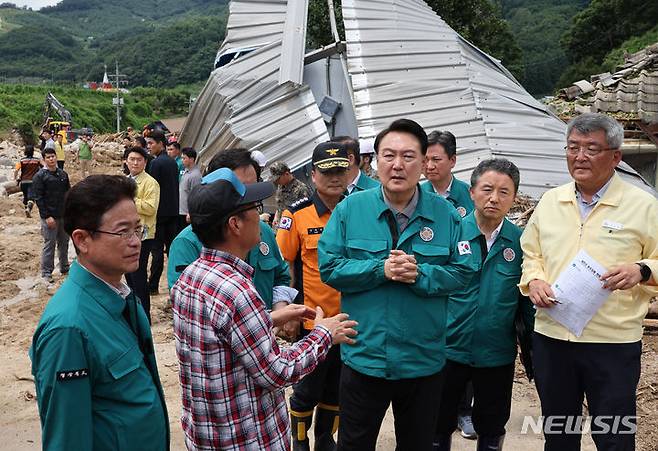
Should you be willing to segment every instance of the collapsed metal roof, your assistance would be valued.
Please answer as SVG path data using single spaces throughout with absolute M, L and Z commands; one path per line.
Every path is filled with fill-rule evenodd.
M 514 161 L 521 171 L 521 191 L 536 198 L 548 189 L 570 181 L 564 151 L 566 125 L 530 95 L 499 62 L 470 44 L 451 28 L 422 0 L 342 0 L 346 36 L 347 84 L 353 91 L 353 98 L 338 99 L 344 107 L 352 108 L 359 139 L 366 143 L 396 118 L 407 117 L 416 120 L 429 132 L 438 129 L 451 131 L 457 137 L 458 153 L 456 175 L 466 181 L 479 161 L 493 157 L 504 157 Z M 309 89 L 310 80 L 298 80 L 303 48 L 284 36 L 284 29 L 305 35 L 307 2 L 233 0 L 231 4 L 226 38 L 217 56 L 225 61 L 212 74 L 189 115 L 181 137 L 182 144 L 200 149 L 201 164 L 223 149 L 236 146 L 263 151 L 270 161 L 282 160 L 295 169 L 309 160 L 313 146 L 329 138 L 327 117 L 323 117 L 318 107 L 321 99 Z M 629 166 L 622 162 L 620 172 L 633 183 L 651 190 Z

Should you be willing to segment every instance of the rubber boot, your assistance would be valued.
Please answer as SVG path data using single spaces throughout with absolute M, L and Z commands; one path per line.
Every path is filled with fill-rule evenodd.
M 313 411 L 301 412 L 290 410 L 292 441 L 292 451 L 310 451 L 308 435 L 312 421 Z
M 439 433 L 435 435 L 433 443 L 432 451 L 451 451 L 452 434 Z
M 478 435 L 477 444 L 477 451 L 502 451 L 505 434 L 500 436 L 496 436 Z
M 333 437 L 338 429 L 339 421 L 339 407 L 335 405 L 331 405 L 320 403 L 316 408 L 314 432 L 315 437 L 314 446 L 314 451 L 336 451 L 337 445 Z

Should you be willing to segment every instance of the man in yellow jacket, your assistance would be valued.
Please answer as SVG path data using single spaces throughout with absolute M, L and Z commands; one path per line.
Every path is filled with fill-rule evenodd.
M 135 203 L 144 231 L 140 253 L 139 268 L 134 272 L 125 275 L 128 284 L 141 301 L 150 323 L 150 298 L 147 272 L 148 258 L 156 229 L 156 217 L 160 196 L 160 187 L 157 181 L 145 171 L 148 155 L 145 149 L 138 147 L 128 148 L 126 163 L 130 172 L 130 176 L 137 184 Z
M 654 196 L 623 181 L 614 171 L 622 156 L 623 127 L 613 119 L 601 114 L 589 113 L 575 118 L 568 124 L 566 154 L 569 171 L 574 181 L 549 191 L 541 199 L 522 236 L 523 270 L 519 286 L 537 307 L 533 346 L 536 381 L 545 423 L 546 451 L 580 450 L 580 434 L 571 432 L 581 420 L 583 398 L 587 396 L 593 438 L 598 450 L 621 449 L 634 450 L 636 410 L 636 390 L 640 374 L 642 321 L 647 311 L 649 298 L 658 292 L 652 285 L 658 277 L 658 202 Z M 583 303 L 585 299 L 557 299 L 552 285 L 581 250 L 606 269 L 600 278 L 602 286 L 609 291 L 609 296 L 580 333 L 576 335 L 548 314 L 559 303 Z

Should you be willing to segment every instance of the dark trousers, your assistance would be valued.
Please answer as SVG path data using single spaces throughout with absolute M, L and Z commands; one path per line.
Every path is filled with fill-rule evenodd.
M 339 406 L 339 386 L 342 363 L 340 356 L 340 346 L 332 346 L 325 360 L 320 363 L 313 372 L 307 375 L 300 381 L 293 386 L 293 392 L 290 398 L 290 409 L 299 412 L 311 411 L 320 403 L 327 404 L 333 406 Z
M 152 258 L 149 285 L 150 290 L 154 292 L 158 290 L 160 278 L 162 274 L 164 266 L 164 253 L 168 255 L 170 245 L 178 232 L 179 220 L 179 216 L 157 218 L 156 231 L 155 239 L 153 241 L 151 250 Z
M 153 239 L 142 240 L 139 261 L 139 266 L 136 271 L 125 275 L 127 283 L 141 302 L 150 323 L 151 320 L 150 313 L 150 297 L 147 274 L 148 261 Z
M 581 416 L 583 409 L 583 398 L 587 396 L 592 435 L 598 451 L 631 451 L 635 449 L 635 427 L 627 427 L 629 423 L 636 425 L 636 391 L 640 374 L 641 342 L 629 343 L 578 343 L 553 339 L 535 332 L 533 338 L 533 358 L 537 388 L 541 403 L 544 420 L 545 451 L 580 451 L 581 434 L 563 433 L 567 429 L 573 430 L 573 421 L 565 421 L 564 416 Z M 547 422 L 550 416 L 559 416 L 558 421 Z M 608 432 L 596 424 L 606 424 Z M 613 427 L 616 421 L 620 425 L 616 432 Z
M 21 181 L 20 186 L 23 196 L 23 202 L 24 206 L 27 206 L 28 200 L 30 200 L 31 189 L 32 183 L 26 183 L 22 182 Z
M 391 402 L 393 407 L 396 441 L 396 451 L 431 451 L 437 416 L 436 406 L 440 404 L 443 380 L 443 371 L 424 377 L 396 380 L 389 380 L 368 376 L 343 365 L 340 386 L 341 418 L 338 439 L 338 451 L 374 451 L 382 421 Z
M 437 433 L 443 435 L 450 435 L 456 429 L 459 406 L 469 381 L 472 382 L 474 401 L 472 413 L 473 426 L 479 436 L 500 436 L 505 434 L 505 426 L 510 416 L 512 389 L 514 370 L 514 364 L 487 368 L 477 368 L 448 360 L 444 369 L 445 377 L 437 425 Z
M 473 386 L 470 380 L 466 385 L 463 395 L 458 407 L 458 414 L 460 417 L 465 416 L 472 416 L 473 396 L 474 398 L 473 391 Z

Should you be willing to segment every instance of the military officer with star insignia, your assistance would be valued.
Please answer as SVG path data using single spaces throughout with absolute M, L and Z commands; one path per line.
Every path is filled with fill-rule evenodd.
M 532 331 L 534 320 L 534 310 L 529 298 L 520 295 L 517 285 L 521 275 L 522 252 L 520 246 L 521 229 L 505 218 L 513 204 L 519 185 L 519 171 L 513 163 L 505 159 L 489 159 L 481 162 L 472 173 L 470 193 L 476 209 L 463 219 L 461 238 L 470 248 L 478 269 L 466 288 L 452 293 L 449 298 L 446 344 L 446 377 L 440 406 L 434 450 L 449 451 L 451 447 L 451 436 L 457 426 L 458 406 L 468 381 L 472 382 L 474 397 L 472 419 L 478 441 L 477 450 L 502 450 L 505 427 L 510 415 L 513 376 L 517 349 L 515 319 L 518 314 L 528 332 Z
M 293 270 L 293 286 L 303 294 L 303 303 L 315 310 L 319 305 L 328 318 L 340 312 L 340 293 L 322 282 L 318 268 L 318 242 L 334 209 L 343 197 L 348 181 L 349 160 L 346 146 L 338 142 L 324 142 L 315 147 L 312 157 L 312 179 L 317 189 L 310 198 L 300 200 L 284 211 L 279 222 L 276 239 L 283 255 Z M 339 408 L 338 388 L 341 366 L 339 346 L 333 346 L 323 363 L 294 386 L 290 401 L 294 451 L 309 450 L 307 433 L 313 421 L 313 412 L 315 408 L 315 451 L 334 450 L 336 445 L 333 436 L 338 426 Z M 313 327 L 312 322 L 306 322 L 301 333 L 306 335 Z M 289 330 L 290 335 L 294 335 L 296 331 Z
M 261 220 L 260 224 L 261 236 L 261 242 L 250 251 L 246 262 L 254 268 L 254 284 L 258 293 L 265 304 L 267 309 L 272 311 L 273 318 L 277 315 L 276 311 L 291 303 L 294 298 L 289 291 L 290 277 L 287 264 L 280 254 L 273 230 Z M 227 149 L 217 154 L 209 164 L 201 183 L 211 183 L 213 179 L 213 173 L 219 169 L 226 168 L 231 169 L 242 183 L 247 184 L 257 183 L 260 168 L 258 164 L 246 149 Z M 171 245 L 167 270 L 167 276 L 169 288 L 173 286 L 185 268 L 200 256 L 202 245 L 200 240 L 189 225 L 175 238 Z
M 456 140 L 454 135 L 447 131 L 432 131 L 428 136 L 428 146 L 423 169 L 427 181 L 420 186 L 423 190 L 441 195 L 453 205 L 462 218 L 473 211 L 474 206 L 469 191 L 469 185 L 455 178 L 451 171 L 456 163 Z
M 340 384 L 341 424 L 339 429 L 338 448 L 342 450 L 374 450 L 382 420 L 390 404 L 394 407 L 397 447 L 402 450 L 431 451 L 440 400 L 445 360 L 445 340 L 448 294 L 466 287 L 475 269 L 468 243 L 460 243 L 460 217 L 454 208 L 439 195 L 420 189 L 419 181 L 427 148 L 427 135 L 418 123 L 407 119 L 397 119 L 377 135 L 374 145 L 381 187 L 351 194 L 335 208 L 318 244 L 320 274 L 325 283 L 341 292 L 341 310 L 359 323 L 357 343 L 341 348 L 343 365 Z

